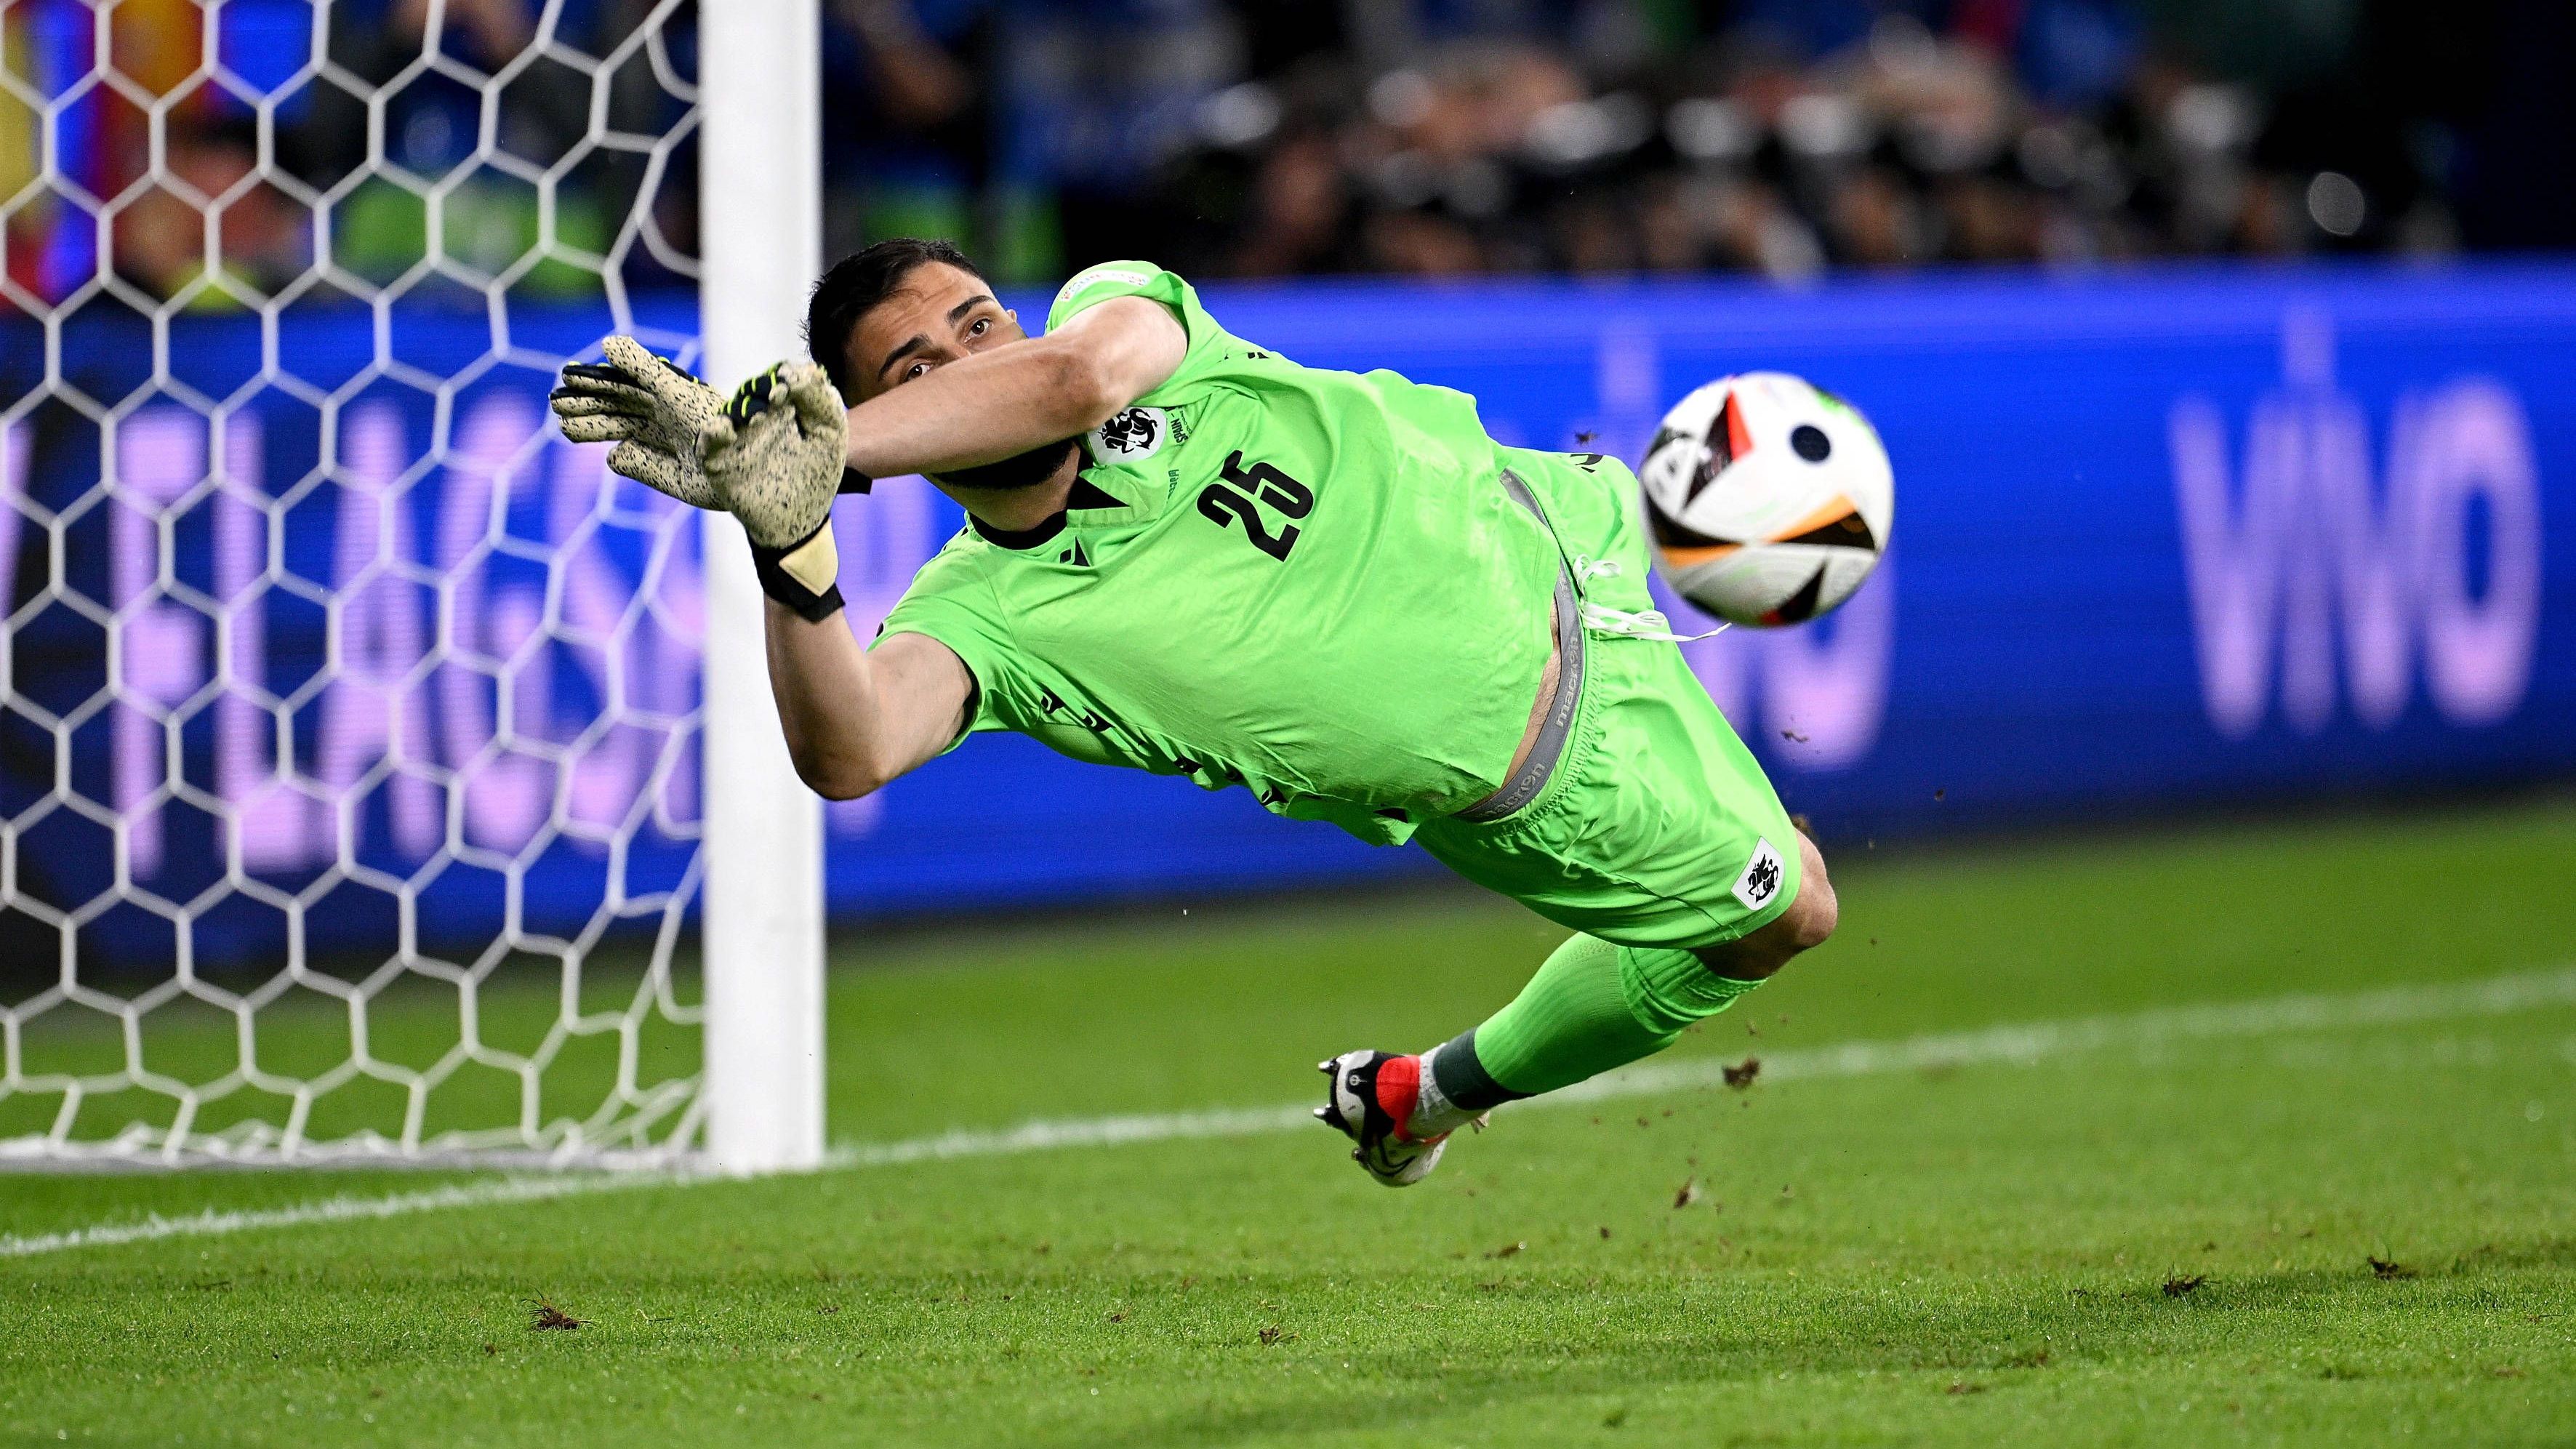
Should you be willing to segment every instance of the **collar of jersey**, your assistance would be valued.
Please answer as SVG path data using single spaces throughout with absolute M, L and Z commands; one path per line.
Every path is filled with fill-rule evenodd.
M 1096 514 L 1113 511 L 1126 511 L 1136 506 L 1109 493 L 1078 473 L 1068 493 L 1066 508 L 1026 530 L 1009 530 L 997 528 L 970 514 L 968 524 L 980 537 L 997 546 L 1014 550 L 1032 549 L 1051 541 L 1064 530 L 1073 512 Z

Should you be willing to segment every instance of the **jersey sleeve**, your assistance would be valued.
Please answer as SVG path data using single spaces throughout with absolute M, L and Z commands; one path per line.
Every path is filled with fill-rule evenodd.
M 1208 314 L 1193 288 L 1186 280 L 1147 261 L 1119 261 L 1099 264 L 1077 274 L 1065 283 L 1050 308 L 1045 327 L 1050 333 L 1081 312 L 1113 298 L 1138 295 L 1167 305 L 1182 324 L 1188 339 L 1184 359 L 1171 377 L 1138 401 L 1151 403 L 1160 395 L 1188 385 L 1224 361 L 1228 352 L 1241 347 Z
M 996 608 L 981 606 L 991 593 L 964 559 L 934 558 L 888 613 L 870 649 L 899 633 L 917 633 L 938 641 L 957 655 L 972 677 L 974 696 L 965 727 L 941 751 L 954 749 L 971 732 L 1010 728 L 1011 703 L 1027 690 L 1016 650 Z

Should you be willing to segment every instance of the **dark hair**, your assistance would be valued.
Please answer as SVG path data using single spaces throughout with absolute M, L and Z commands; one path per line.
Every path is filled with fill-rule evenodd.
M 877 243 L 833 265 L 814 286 L 807 312 L 804 335 L 809 352 L 847 401 L 857 401 L 847 357 L 849 339 L 866 313 L 889 298 L 915 269 L 930 262 L 942 263 L 984 279 L 984 273 L 956 245 L 943 239 L 895 238 Z

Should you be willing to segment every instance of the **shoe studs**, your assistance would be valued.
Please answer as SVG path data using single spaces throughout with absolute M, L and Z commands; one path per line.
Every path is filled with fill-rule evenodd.
M 1312 1109 L 1312 1114 L 1318 1121 L 1329 1121 L 1329 1109 L 1320 1106 Z

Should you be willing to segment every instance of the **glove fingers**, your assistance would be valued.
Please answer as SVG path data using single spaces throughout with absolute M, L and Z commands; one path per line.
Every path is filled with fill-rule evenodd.
M 547 398 L 550 407 L 561 409 L 566 402 L 575 400 L 605 405 L 586 409 L 590 411 L 612 410 L 638 414 L 651 412 L 650 399 L 638 391 L 626 389 L 611 390 L 587 387 L 560 386 L 548 393 Z
M 662 360 L 629 334 L 614 334 L 602 340 L 601 346 L 606 368 L 612 369 L 625 381 L 638 386 L 649 386 L 651 377 L 662 371 Z
M 560 369 L 559 376 L 561 388 L 590 387 L 603 387 L 630 388 L 634 386 L 624 371 L 614 366 L 601 363 L 569 363 Z
M 641 389 L 623 386 L 611 387 L 589 384 L 568 383 L 557 387 L 548 394 L 549 404 L 557 404 L 568 399 L 586 399 L 607 403 L 616 410 L 639 414 L 651 413 L 655 406 L 653 396 Z
M 610 452 L 607 462 L 613 472 L 676 497 L 680 478 L 675 460 L 638 442 L 629 440 L 621 442 Z
M 560 413 L 567 399 L 603 400 L 617 410 L 637 414 L 650 414 L 656 405 L 653 394 L 632 382 L 620 369 L 598 364 L 571 364 L 562 369 L 557 387 L 550 392 L 549 401 Z
M 842 437 L 846 430 L 846 408 L 837 390 L 820 366 L 808 363 L 790 366 L 786 372 L 788 398 L 807 436 L 829 439 Z
M 566 416 L 558 414 L 558 426 L 561 434 L 569 443 L 584 444 L 607 442 L 642 442 L 644 426 L 637 420 L 622 414 L 611 414 L 591 416 Z
M 829 515 L 844 469 L 837 433 L 820 439 L 808 432 L 802 413 L 788 398 L 772 392 L 769 407 L 740 424 L 722 418 L 698 431 L 707 452 L 705 467 L 711 487 L 721 492 L 754 541 L 765 547 L 786 548 L 810 536 Z M 837 423 L 838 415 L 825 411 L 825 421 Z
M 633 441 L 625 441 L 612 450 L 607 461 L 610 470 L 692 506 L 711 509 L 720 507 L 720 503 L 695 475 L 685 470 L 668 454 Z
M 738 430 L 776 405 L 780 389 L 783 363 L 771 367 L 745 380 L 726 401 L 722 410 L 724 416 Z
M 559 390 L 549 395 L 549 406 L 554 415 L 560 419 L 614 415 L 640 419 L 646 415 L 646 409 L 629 405 L 623 398 Z
M 622 335 L 609 338 L 602 345 L 611 362 L 625 373 L 628 381 L 650 394 L 656 404 L 675 417 L 688 417 L 700 408 L 705 385 L 697 378 L 648 350 L 633 339 Z

